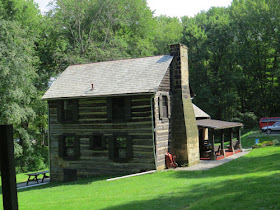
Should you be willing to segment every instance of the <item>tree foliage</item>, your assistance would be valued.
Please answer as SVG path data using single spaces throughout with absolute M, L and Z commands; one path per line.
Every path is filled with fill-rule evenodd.
M 252 0 L 235 0 L 229 8 L 212 8 L 208 11 L 199 14 L 193 18 L 183 17 L 183 37 L 182 42 L 189 46 L 190 64 L 190 79 L 197 96 L 194 101 L 204 109 L 211 114 L 213 118 L 230 120 L 240 116 L 254 114 L 259 117 L 264 116 L 275 116 L 280 114 L 278 107 L 279 100 L 279 21 L 280 15 L 278 1 Z
M 70 0 L 57 0 L 53 10 L 49 12 L 46 18 L 50 25 L 48 34 L 54 46 L 53 50 L 53 54 L 56 59 L 56 63 L 60 63 L 63 70 L 67 64 L 82 63 L 107 60 L 130 57 L 140 57 L 153 55 L 155 49 L 152 43 L 154 36 L 154 28 L 156 24 L 151 12 L 147 5 L 146 1 L 140 0 L 119 0 L 115 1 L 109 0 L 90 0 L 92 1 L 83 0 L 78 2 Z
M 35 133 L 40 132 L 39 128 L 33 126 L 38 120 L 44 116 L 45 112 L 43 116 L 38 113 L 36 109 L 41 102 L 39 94 L 36 88 L 35 82 L 38 78 L 37 69 L 39 62 L 36 51 L 36 44 L 38 40 L 40 30 L 39 25 L 41 16 L 33 1 L 8 0 L 10 1 L 1 0 L 0 3 L 0 9 L 1 13 L 0 18 L 0 76 L 1 80 L 0 87 L 0 124 L 12 124 L 14 128 L 15 147 L 17 164 L 24 168 L 28 169 L 33 153 L 32 141 L 37 140 Z M 32 125 L 33 127 L 33 133 L 32 132 Z
M 277 0 L 234 0 L 229 8 L 214 8 L 200 13 L 193 17 L 173 18 L 165 16 L 154 17 L 145 0 L 54 0 L 51 10 L 42 16 L 33 0 L 0 0 L 0 124 L 14 124 L 15 131 L 17 164 L 23 170 L 38 169 L 46 164 L 46 149 L 37 146 L 45 143 L 47 135 L 47 106 L 40 99 L 49 86 L 52 80 L 70 64 L 75 64 L 134 57 L 141 57 L 169 53 L 169 45 L 180 42 L 188 46 L 189 51 L 190 82 L 196 95 L 194 102 L 216 119 L 229 120 L 239 120 L 253 127 L 258 116 L 276 116 L 280 114 L 279 106 L 280 102 L 279 70 L 280 48 L 280 5 Z

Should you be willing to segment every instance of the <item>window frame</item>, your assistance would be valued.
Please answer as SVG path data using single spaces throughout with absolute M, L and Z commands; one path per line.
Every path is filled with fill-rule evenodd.
M 109 158 L 115 162 L 122 163 L 126 163 L 133 159 L 133 144 L 132 137 L 127 134 L 127 133 L 120 132 L 118 133 L 114 133 L 111 137 L 108 142 Z M 117 142 L 116 142 L 118 137 L 125 137 L 126 139 L 126 158 L 121 158 L 117 156 L 116 155 L 117 149 L 124 149 L 122 148 L 117 147 Z
M 58 122 L 63 123 L 74 123 L 78 121 L 79 110 L 78 109 L 78 100 L 74 99 L 67 99 L 63 100 L 58 100 L 57 103 L 57 118 Z M 66 102 L 69 103 L 71 103 L 72 106 L 70 110 L 72 111 L 72 118 L 70 119 L 65 119 L 65 112 L 69 109 L 64 109 L 64 106 Z
M 168 122 L 171 116 L 171 104 L 170 97 L 169 93 L 161 93 L 158 98 L 158 102 L 159 114 L 159 119 L 163 122 Z M 166 109 L 167 113 L 165 114 L 168 116 L 164 116 L 164 112 L 163 110 L 165 106 L 163 104 L 164 102 L 163 97 L 166 97 L 167 101 L 167 105 Z
M 60 134 L 58 141 L 59 139 L 59 157 L 62 158 L 64 159 L 62 160 L 69 160 L 67 161 L 74 160 L 79 160 L 80 158 L 80 140 L 79 136 L 74 134 L 75 133 L 66 133 L 61 135 Z M 70 156 L 66 156 L 65 139 L 67 137 L 74 137 L 73 150 L 74 148 L 74 155 L 69 157 Z
M 117 123 L 129 122 L 131 119 L 131 97 L 129 96 L 118 96 L 114 97 L 108 97 L 107 100 L 107 120 L 108 122 Z M 124 117 L 122 118 L 115 118 L 113 112 L 113 107 L 114 99 L 120 99 L 121 97 L 124 101 L 124 108 L 123 106 L 124 112 Z

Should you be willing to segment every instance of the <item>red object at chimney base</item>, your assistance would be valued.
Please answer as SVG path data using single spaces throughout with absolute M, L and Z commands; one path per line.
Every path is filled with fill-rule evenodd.
M 93 90 L 94 87 L 93 84 L 91 84 Z
M 175 160 L 176 156 L 171 155 L 170 153 L 166 153 L 165 157 L 166 165 L 167 168 L 172 168 L 170 167 L 175 168 L 179 165 L 175 162 Z

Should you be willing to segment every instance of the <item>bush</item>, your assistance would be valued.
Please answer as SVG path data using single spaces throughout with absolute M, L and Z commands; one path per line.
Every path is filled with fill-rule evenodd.
M 272 140 L 273 144 L 277 146 L 278 145 L 280 145 L 280 142 L 279 141 L 275 139 L 276 140 Z
M 254 149 L 255 148 L 259 148 L 269 146 L 274 146 L 279 144 L 279 141 L 277 140 L 273 140 L 271 141 L 265 141 L 258 144 L 253 145 L 252 148 Z

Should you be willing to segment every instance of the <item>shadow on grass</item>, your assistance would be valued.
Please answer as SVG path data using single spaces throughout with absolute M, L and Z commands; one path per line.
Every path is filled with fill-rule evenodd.
M 236 175 L 242 175 L 259 171 L 265 171 L 269 172 L 279 170 L 280 166 L 280 161 L 274 161 L 276 160 L 280 160 L 280 154 L 278 149 L 276 152 L 272 154 L 258 156 L 248 155 L 244 156 L 212 169 L 205 171 L 177 171 L 174 173 L 168 173 L 165 175 L 171 178 L 193 179 L 197 179 L 209 177 L 214 178 L 218 177 L 222 177 Z M 103 176 L 99 176 L 88 178 L 83 179 L 72 182 L 52 182 L 48 184 L 35 187 L 28 188 L 17 190 L 20 192 L 30 191 L 35 190 L 58 187 L 62 186 L 85 185 L 91 184 L 92 182 L 101 181 L 105 180 L 109 178 L 121 176 L 125 174 L 118 174 L 120 175 Z M 267 148 L 263 148 L 259 150 L 264 150 Z
M 45 185 L 41 185 L 27 188 L 19 189 L 18 192 L 24 192 L 28 191 L 44 189 L 49 188 L 53 188 L 63 186 L 83 185 L 88 185 L 94 182 L 107 180 L 107 179 L 121 176 L 126 175 L 128 174 L 120 174 L 118 175 L 113 175 L 101 176 L 97 176 L 86 178 L 80 179 L 76 181 L 68 182 L 51 182 Z
M 280 173 L 276 173 L 272 175 L 261 177 L 234 179 L 227 181 L 216 181 L 193 185 L 189 189 L 183 185 L 176 193 L 168 192 L 155 199 L 139 201 L 135 201 L 127 204 L 119 205 L 115 205 L 105 209 L 187 209 L 185 208 L 192 209 L 280 209 L 280 200 L 278 199 L 280 194 L 278 190 L 280 186 L 280 181 L 279 177 Z

